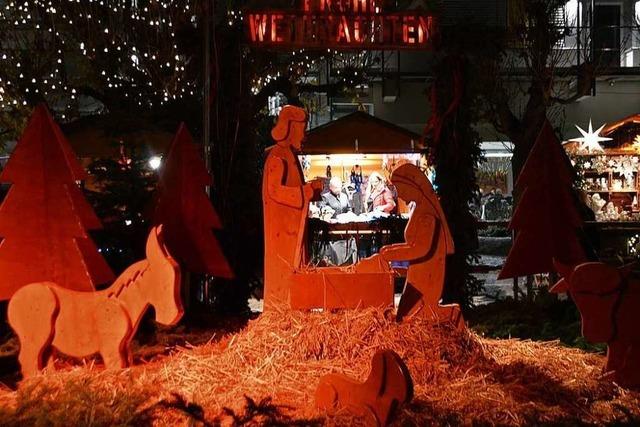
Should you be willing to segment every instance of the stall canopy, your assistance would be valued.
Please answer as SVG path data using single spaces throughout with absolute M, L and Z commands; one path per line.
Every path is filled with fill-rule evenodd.
M 365 112 L 357 111 L 313 129 L 308 132 L 302 153 L 311 155 L 322 154 L 348 154 L 359 153 L 378 154 L 409 153 L 418 152 L 423 148 L 420 135 L 403 128 L 394 124 L 372 116 Z
M 121 118 L 115 119 L 109 116 L 99 117 L 93 116 L 79 119 L 63 126 L 63 131 L 79 159 L 112 158 L 120 156 L 118 141 L 126 142 L 139 149 L 144 153 L 150 155 L 161 155 L 166 152 L 168 147 L 172 140 L 173 134 L 164 130 L 149 121 L 144 121 L 138 118 Z

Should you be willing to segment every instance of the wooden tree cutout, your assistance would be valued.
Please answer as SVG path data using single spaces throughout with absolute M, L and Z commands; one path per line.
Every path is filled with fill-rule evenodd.
M 21 347 L 19 357 L 23 377 L 33 376 L 43 368 L 53 349 L 70 356 L 80 358 L 100 353 L 107 368 L 122 368 L 131 364 L 130 343 L 145 311 L 150 305 L 154 307 L 157 322 L 167 325 L 176 325 L 183 313 L 180 297 L 180 269 L 165 247 L 160 228 L 154 227 L 149 236 L 146 249 L 147 258 L 132 265 L 107 289 L 95 292 L 81 292 L 63 288 L 52 282 L 33 283 L 18 290 L 9 301 L 8 310 L 9 323 L 19 338 Z
M 550 291 L 556 293 L 569 293 L 580 311 L 582 320 L 582 335 L 592 343 L 608 343 L 607 361 L 605 371 L 613 373 L 616 382 L 627 387 L 640 388 L 640 330 L 637 326 L 640 322 L 640 279 L 632 276 L 632 266 L 617 268 L 601 263 L 586 263 L 573 267 L 555 261 L 556 269 L 563 277 Z
M 191 272 L 205 274 L 225 278 L 233 278 L 234 275 L 212 230 L 222 228 L 222 224 L 204 188 L 212 185 L 212 180 L 199 153 L 199 147 L 194 143 L 191 136 L 183 122 L 180 126 L 165 158 L 158 188 L 157 202 L 153 218 L 154 225 L 163 224 L 167 247 L 185 269 Z
M 379 254 L 387 261 L 409 261 L 405 287 L 397 311 L 397 319 L 401 320 L 419 314 L 435 322 L 450 322 L 459 327 L 465 327 L 460 308 L 457 304 L 441 305 L 440 301 L 445 283 L 446 256 L 454 252 L 454 243 L 443 211 L 436 193 L 425 174 L 416 165 L 404 164 L 393 171 L 391 180 L 397 189 L 400 197 L 407 201 L 412 201 L 416 204 L 405 230 L 405 242 L 382 247 Z
M 61 287 L 81 291 L 93 291 L 96 285 L 113 281 L 113 274 L 93 243 L 87 231 L 101 228 L 100 222 L 85 199 L 76 182 L 86 179 L 86 174 L 44 104 L 40 104 L 35 109 L 6 167 L 0 175 L 0 182 L 12 184 L 9 191 L 0 208 L 0 235 L 3 239 L 0 245 L 0 300 L 7 300 L 20 288 L 30 283 L 42 281 L 54 281 Z
M 546 120 L 516 183 L 521 196 L 508 228 L 517 231 L 516 238 L 498 278 L 502 279 L 554 271 L 553 258 L 568 264 L 575 264 L 587 260 L 575 230 L 582 227 L 582 221 L 576 207 L 572 192 L 573 177 L 571 171 L 571 166 L 549 122 Z
M 367 425 L 376 426 L 384 426 L 389 424 L 398 405 L 410 402 L 413 396 L 413 383 L 408 369 L 400 357 L 391 350 L 377 351 L 372 360 L 371 371 L 367 380 L 363 383 L 359 383 L 345 376 L 337 374 L 330 374 L 322 378 L 316 390 L 315 402 L 318 407 L 324 410 L 334 410 L 340 407 L 347 407 L 353 412 L 363 417 Z

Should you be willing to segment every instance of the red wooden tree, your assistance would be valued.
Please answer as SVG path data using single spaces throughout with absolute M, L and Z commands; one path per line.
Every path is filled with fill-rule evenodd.
M 111 281 L 115 277 L 88 235 L 87 230 L 100 229 L 101 223 L 84 197 L 77 182 L 86 178 L 86 173 L 77 160 L 71 148 L 45 106 L 41 104 L 36 107 L 6 167 L 0 175 L 0 182 L 12 184 L 0 208 L 0 235 L 3 239 L 0 245 L 0 300 L 9 299 L 15 291 L 26 284 L 42 281 L 51 281 L 63 287 L 76 290 L 93 291 L 96 285 Z
M 212 185 L 212 180 L 199 153 L 199 148 L 194 142 L 184 123 L 181 124 L 165 158 L 159 183 L 153 220 L 156 225 L 162 224 L 169 251 L 188 271 L 225 278 L 233 278 L 233 273 L 212 230 L 222 228 L 222 224 L 205 191 L 205 187 Z
M 498 278 L 502 279 L 554 271 L 553 259 L 572 265 L 587 260 L 576 232 L 582 225 L 582 220 L 578 212 L 572 192 L 573 177 L 570 164 L 557 137 L 549 122 L 546 121 L 522 170 L 516 184 L 516 188 L 522 196 L 513 215 L 509 228 L 517 231 L 516 238 Z

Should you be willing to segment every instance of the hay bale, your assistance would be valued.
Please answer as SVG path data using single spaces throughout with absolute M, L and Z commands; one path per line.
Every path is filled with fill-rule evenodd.
M 415 400 L 402 408 L 397 423 L 410 425 L 457 424 L 521 425 L 547 423 L 588 423 L 635 422 L 640 415 L 639 394 L 622 389 L 601 377 L 602 356 L 562 347 L 558 342 L 545 343 L 513 340 L 488 340 L 466 331 L 434 326 L 420 319 L 398 325 L 386 310 L 366 309 L 332 314 L 273 310 L 252 321 L 238 333 L 225 335 L 204 345 L 174 348 L 169 355 L 125 371 L 106 372 L 90 366 L 37 378 L 50 389 L 51 401 L 70 406 L 74 412 L 85 413 L 81 402 L 68 403 L 70 384 L 81 384 L 86 393 L 95 394 L 89 401 L 95 401 L 111 387 L 127 399 L 113 400 L 107 405 L 125 421 L 132 411 L 150 422 L 160 425 L 173 425 L 193 419 L 226 425 L 255 425 L 285 423 L 343 425 L 358 423 L 346 410 L 332 415 L 319 412 L 313 405 L 315 388 L 323 375 L 336 371 L 363 381 L 367 377 L 372 356 L 378 349 L 387 348 L 396 351 L 406 362 L 415 383 Z M 4 414 L 27 413 L 33 409 L 16 403 L 27 384 L 17 392 L 0 392 L 0 402 L 6 402 Z

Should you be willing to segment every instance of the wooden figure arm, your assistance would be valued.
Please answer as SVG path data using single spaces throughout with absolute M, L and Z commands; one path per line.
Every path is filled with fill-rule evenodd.
M 411 236 L 411 241 L 382 247 L 379 254 L 387 261 L 409 261 L 421 258 L 427 255 L 435 241 L 440 236 L 435 232 L 437 219 L 432 216 L 424 216 L 420 222 L 416 231 L 409 230 L 408 236 Z M 408 228 L 414 225 L 409 223 Z
M 290 187 L 282 184 L 285 172 L 285 167 L 281 158 L 270 158 L 267 162 L 266 168 L 267 180 L 267 190 L 269 197 L 278 203 L 295 208 L 302 208 L 305 198 L 306 200 L 305 193 L 307 193 L 306 186 L 302 187 Z

